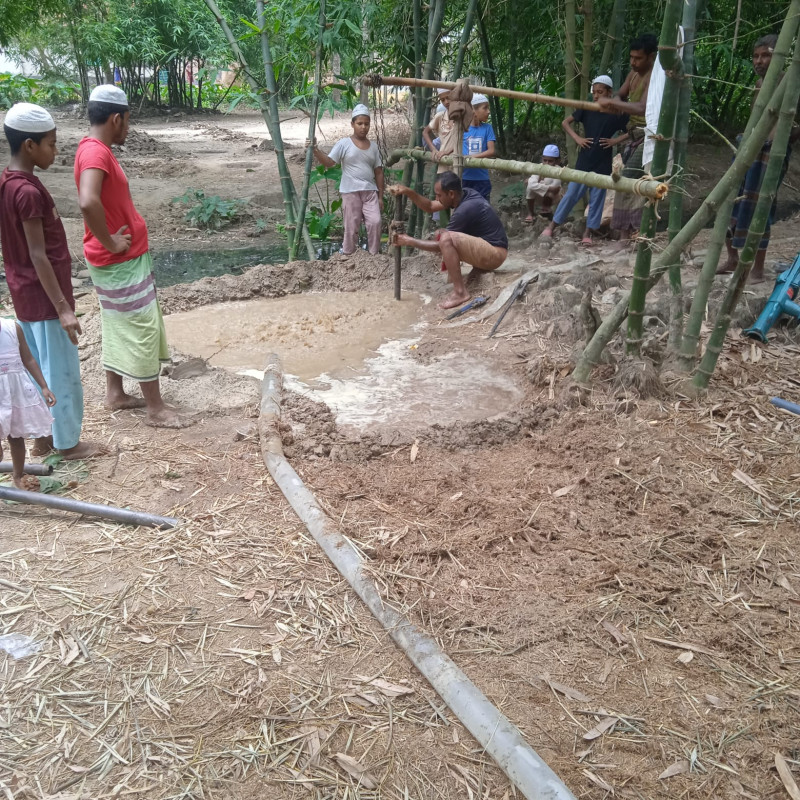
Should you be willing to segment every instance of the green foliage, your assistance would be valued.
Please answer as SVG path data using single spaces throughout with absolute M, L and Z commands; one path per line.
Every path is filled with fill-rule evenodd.
M 60 105 L 72 101 L 80 99 L 80 86 L 73 82 L 69 82 L 60 78 L 46 79 L 29 78 L 19 74 L 0 73 L 0 108 L 8 108 L 16 102 L 32 102 L 48 107 Z
M 174 198 L 172 202 L 187 205 L 191 204 L 185 214 L 186 221 L 195 226 L 211 231 L 218 230 L 234 221 L 241 212 L 247 201 L 242 199 L 225 200 L 217 195 L 207 196 L 202 190 L 194 189 L 188 189 L 182 196 Z

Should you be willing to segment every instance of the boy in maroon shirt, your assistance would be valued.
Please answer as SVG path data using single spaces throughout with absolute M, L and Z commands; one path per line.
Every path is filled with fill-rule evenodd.
M 0 177 L 0 239 L 8 286 L 17 318 L 32 354 L 42 369 L 46 382 L 59 400 L 52 412 L 54 418 L 52 438 L 38 439 L 32 454 L 41 456 L 54 447 L 67 459 L 81 459 L 103 454 L 104 448 L 94 443 L 80 440 L 83 416 L 83 393 L 77 344 L 82 329 L 75 315 L 71 276 L 71 260 L 64 229 L 50 194 L 33 172 L 35 166 L 45 171 L 56 157 L 56 126 L 50 114 L 38 105 L 19 102 L 7 112 L 3 126 L 11 151 L 10 163 Z

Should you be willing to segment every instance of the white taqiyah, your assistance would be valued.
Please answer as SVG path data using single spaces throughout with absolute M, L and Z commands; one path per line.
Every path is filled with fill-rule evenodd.
M 488 97 L 483 94 L 477 93 L 472 96 L 471 105 L 476 106 L 484 103 L 488 103 Z
M 560 151 L 557 145 L 553 144 L 549 144 L 544 147 L 543 153 L 543 157 L 560 158 Z
M 124 91 L 115 85 L 107 84 L 96 86 L 92 91 L 89 98 L 89 102 L 100 102 L 127 107 L 129 106 L 128 99 Z
M 357 104 L 354 108 L 351 115 L 351 119 L 354 119 L 358 116 L 370 116 L 369 110 L 367 106 L 363 104 Z
M 613 82 L 610 76 L 606 75 L 599 75 L 592 80 L 592 85 L 599 83 L 613 89 Z
M 26 133 L 44 133 L 55 129 L 56 125 L 51 115 L 42 107 L 33 103 L 21 102 L 12 106 L 6 114 L 3 124 L 11 129 Z

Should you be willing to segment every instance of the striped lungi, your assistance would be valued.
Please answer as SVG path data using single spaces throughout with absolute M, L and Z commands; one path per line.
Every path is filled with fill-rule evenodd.
M 633 230 L 638 232 L 641 226 L 642 212 L 647 199 L 631 193 L 617 191 L 614 195 L 614 204 L 612 217 L 611 228 L 627 235 L 629 231 Z M 636 179 L 643 177 L 642 161 L 644 137 L 629 140 L 622 150 L 622 155 L 625 166 L 621 174 L 622 177 Z
M 754 212 L 759 200 L 761 188 L 769 159 L 772 145 L 771 140 L 764 143 L 761 150 L 755 160 L 751 165 L 739 190 L 732 212 L 729 231 L 732 238 L 731 245 L 737 249 L 742 249 L 745 245 Z M 765 252 L 768 247 L 771 231 L 771 225 L 774 220 L 777 206 L 777 190 L 769 213 L 765 230 L 758 249 Z M 791 149 L 787 145 L 787 154 L 783 164 L 778 189 L 787 171 Z
M 89 266 L 90 275 L 96 290 L 101 308 L 103 366 L 105 370 L 142 382 L 149 382 L 158 379 L 161 363 L 169 360 L 164 324 L 157 298 L 150 253 L 146 252 L 138 258 L 105 267 Z

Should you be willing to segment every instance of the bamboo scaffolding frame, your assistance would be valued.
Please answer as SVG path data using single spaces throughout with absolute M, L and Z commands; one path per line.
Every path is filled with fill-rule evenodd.
M 470 89 L 475 93 L 481 93 L 485 95 L 538 103 L 561 106 L 567 108 L 600 111 L 602 110 L 597 103 L 580 100 L 571 100 L 559 97 L 511 90 L 500 89 L 493 87 L 478 85 L 470 85 Z M 373 74 L 362 75 L 361 84 L 376 87 L 383 85 L 452 89 L 457 85 L 453 82 L 388 76 Z
M 542 164 L 512 160 L 483 158 L 479 159 L 464 157 L 463 162 L 465 167 L 485 168 L 497 171 L 523 175 L 538 175 L 542 177 L 556 178 L 566 182 L 575 182 L 597 188 L 637 194 L 652 200 L 661 200 L 667 196 L 669 189 L 668 184 L 657 180 L 632 179 L 614 175 L 602 175 L 591 172 L 585 172 L 565 167 L 553 167 Z M 386 167 L 391 166 L 401 159 L 406 158 L 421 161 L 432 161 L 432 153 L 417 149 L 400 149 L 392 150 L 387 160 Z M 450 157 L 443 157 L 437 162 L 452 167 L 454 158 Z

